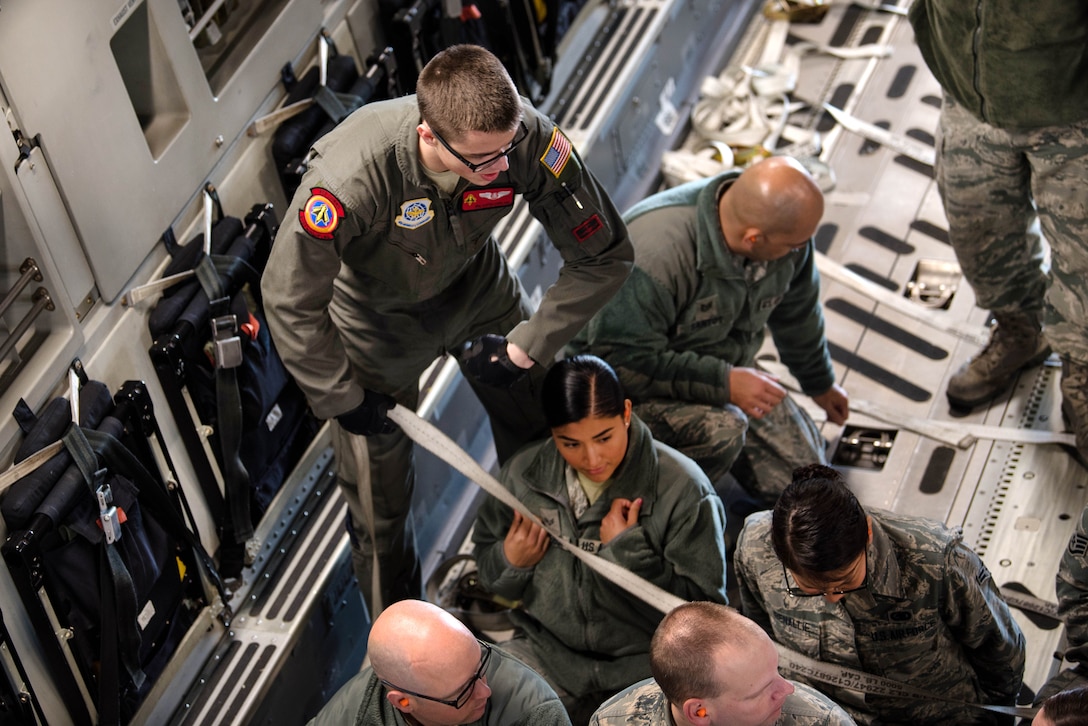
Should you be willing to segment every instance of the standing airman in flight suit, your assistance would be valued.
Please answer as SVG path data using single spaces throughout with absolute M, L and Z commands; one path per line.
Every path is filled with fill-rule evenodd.
M 520 96 L 501 62 L 484 48 L 461 44 L 438 53 L 419 74 L 416 95 L 363 106 L 315 144 L 309 166 L 276 239 L 261 285 L 271 331 L 280 355 L 305 392 L 316 416 L 333 420 L 338 479 L 352 512 L 354 569 L 373 613 L 370 587 L 374 546 L 380 559 L 381 603 L 421 596 L 420 568 L 409 514 L 414 478 L 411 440 L 385 417 L 391 405 L 417 406 L 420 374 L 439 356 L 453 353 L 489 415 L 500 462 L 524 443 L 547 432 L 535 398 L 545 369 L 566 342 L 624 282 L 634 257 L 621 216 L 561 130 Z M 536 313 L 491 232 L 512 209 L 520 194 L 564 259 L 558 280 L 545 293 Z M 351 455 L 351 436 L 368 436 L 369 472 L 356 472 Z M 374 514 L 374 545 L 366 521 Z

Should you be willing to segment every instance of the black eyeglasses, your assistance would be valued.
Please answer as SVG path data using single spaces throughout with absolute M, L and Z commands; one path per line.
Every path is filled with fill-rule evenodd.
M 861 585 L 855 588 L 830 590 L 817 592 L 806 592 L 796 587 L 790 585 L 790 580 L 789 575 L 784 563 L 779 563 L 782 565 L 785 587 L 787 591 L 791 596 L 799 598 L 813 597 L 834 596 L 842 595 L 863 590 L 868 588 L 867 553 L 863 559 L 863 565 L 865 568 L 865 577 Z
M 516 147 L 524 141 L 528 135 L 528 129 L 522 120 L 519 125 L 519 131 L 511 143 L 505 150 L 494 156 L 482 162 L 474 163 L 469 161 L 463 156 L 455 150 L 450 145 L 435 129 L 431 128 L 431 132 L 439 141 L 456 159 L 467 167 L 470 171 L 474 173 L 497 162 L 514 151 Z
M 478 640 L 482 652 L 479 665 L 474 675 L 453 699 L 441 699 L 414 692 L 395 685 L 384 679 L 380 679 L 381 683 L 389 689 L 402 692 L 406 694 L 445 705 L 459 710 L 464 707 L 470 699 L 477 681 L 483 678 L 491 657 L 492 650 L 490 645 Z

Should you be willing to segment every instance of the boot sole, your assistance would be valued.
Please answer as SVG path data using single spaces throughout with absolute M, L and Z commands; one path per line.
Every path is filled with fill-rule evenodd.
M 1013 382 L 1005 386 L 981 396 L 972 399 L 968 399 L 955 396 L 946 390 L 946 396 L 951 407 L 960 411 L 969 411 L 974 408 L 997 398 L 1012 388 Z M 1016 373 L 1035 367 L 1043 363 L 1051 355 L 1051 351 L 1048 347 L 1017 369 Z

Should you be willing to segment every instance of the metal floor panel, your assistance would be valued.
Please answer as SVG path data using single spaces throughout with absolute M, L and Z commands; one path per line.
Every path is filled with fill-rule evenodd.
M 893 431 L 896 439 L 884 465 L 838 465 L 864 504 L 940 519 L 963 526 L 966 543 L 980 553 L 997 582 L 1053 602 L 1057 563 L 1086 499 L 1085 470 L 1058 446 L 980 440 L 966 448 L 954 447 L 864 416 L 852 416 L 849 423 Z M 1061 432 L 1059 369 L 1052 364 L 1023 374 L 1012 392 L 962 418 L 954 417 L 943 394 L 949 377 L 979 347 L 953 334 L 932 328 L 825 277 L 823 295 L 829 337 L 840 382 L 855 400 L 869 400 L 902 414 L 935 420 Z M 902 295 L 919 265 L 956 263 L 947 238 L 947 225 L 931 168 L 838 127 L 826 112 L 807 110 L 791 116 L 791 122 L 822 131 L 824 150 L 821 156 L 837 177 L 817 240 L 830 258 Z M 886 41 L 894 50 L 889 58 L 845 60 L 810 53 L 803 57 L 797 88 L 790 96 L 817 109 L 828 102 L 861 119 L 932 146 L 939 115 L 940 88 L 922 61 L 906 18 L 834 2 L 820 24 L 791 24 L 789 40 L 851 46 Z M 1055 668 L 1053 652 L 1061 646 L 1061 629 L 1055 621 L 1013 610 L 1029 644 L 1026 684 L 1037 689 Z M 971 289 L 962 281 L 942 315 L 983 328 L 989 315 L 976 307 Z M 761 51 L 770 23 L 757 17 L 732 64 L 751 63 Z M 840 427 L 824 424 L 824 431 L 834 447 L 842 443 Z

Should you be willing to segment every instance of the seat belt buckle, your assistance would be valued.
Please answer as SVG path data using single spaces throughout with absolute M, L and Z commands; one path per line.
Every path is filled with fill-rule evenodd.
M 212 319 L 212 323 L 215 363 L 217 368 L 234 368 L 240 366 L 243 359 L 241 338 L 237 335 L 238 329 L 236 316 L 232 314 L 220 316 Z
M 108 484 L 101 484 L 95 491 L 99 509 L 99 524 L 109 545 L 120 539 L 122 534 L 120 525 L 125 519 L 122 512 L 112 504 L 113 500 L 112 491 Z

